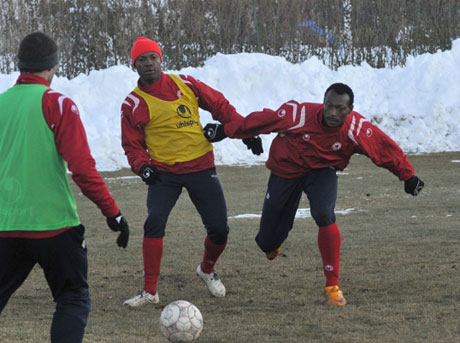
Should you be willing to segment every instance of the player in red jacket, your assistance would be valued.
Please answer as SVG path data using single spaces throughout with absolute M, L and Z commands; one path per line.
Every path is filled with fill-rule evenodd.
M 337 196 L 337 170 L 341 171 L 347 166 L 352 155 L 356 153 L 366 155 L 378 166 L 386 168 L 405 183 L 405 192 L 416 196 L 425 185 L 415 174 L 414 169 L 401 149 L 393 140 L 359 113 L 353 111 L 354 96 L 350 87 L 341 83 L 334 83 L 326 90 L 323 103 L 299 103 L 293 100 L 285 103 L 277 110 L 265 109 L 259 112 L 253 112 L 243 119 L 238 119 L 224 125 L 216 124 L 208 124 L 205 128 L 205 136 L 212 142 L 220 141 L 226 137 L 241 138 L 274 132 L 278 133 L 271 145 L 269 156 L 266 165 L 271 171 L 264 203 L 259 232 L 256 237 L 257 244 L 271 261 L 280 253 L 280 248 L 292 227 L 302 193 L 305 192 L 310 202 L 311 215 L 319 227 L 318 242 L 326 278 L 325 296 L 328 302 L 340 306 L 346 305 L 346 301 L 339 287 L 339 275 L 341 236 L 336 220 L 334 209 Z
M 122 105 L 122 144 L 133 172 L 139 175 L 149 188 L 147 198 L 148 215 L 144 225 L 144 234 L 142 247 L 144 267 L 144 285 L 137 295 L 125 301 L 125 305 L 135 307 L 148 303 L 159 303 L 157 284 L 163 252 L 163 241 L 167 219 L 184 187 L 201 216 L 207 235 L 204 242 L 204 251 L 203 258 L 196 271 L 198 275 L 206 284 L 211 294 L 216 297 L 225 297 L 226 290 L 215 269 L 215 264 L 226 246 L 228 233 L 226 206 L 223 192 L 215 170 L 213 147 L 204 136 L 199 114 L 199 108 L 209 111 L 215 120 L 225 123 L 242 118 L 235 109 L 221 93 L 190 76 L 167 74 L 163 73 L 161 66 L 162 52 L 157 43 L 145 37 L 138 37 L 131 51 L 132 62 L 140 77 L 138 85 L 126 98 Z M 261 139 L 252 137 L 242 141 L 255 153 L 260 155 L 262 146 Z

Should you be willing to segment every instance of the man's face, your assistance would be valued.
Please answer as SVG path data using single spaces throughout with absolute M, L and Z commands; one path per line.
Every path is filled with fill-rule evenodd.
M 343 125 L 345 120 L 349 113 L 353 110 L 353 106 L 350 106 L 349 103 L 350 99 L 348 94 L 343 94 L 339 95 L 333 90 L 331 90 L 326 93 L 323 104 L 323 123 L 328 127 L 333 128 L 337 128 Z
M 162 71 L 161 66 L 161 58 L 157 53 L 153 52 L 147 52 L 142 54 L 136 59 L 135 63 L 135 67 L 140 77 L 141 84 L 144 86 L 148 86 L 158 80 L 161 76 Z

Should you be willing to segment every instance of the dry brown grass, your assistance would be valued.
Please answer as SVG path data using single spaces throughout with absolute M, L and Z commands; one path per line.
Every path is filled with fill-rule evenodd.
M 412 197 L 403 193 L 403 184 L 385 170 L 375 167 L 366 157 L 354 157 L 349 167 L 339 178 L 338 210 L 354 208 L 348 215 L 338 215 L 338 223 L 343 235 L 341 277 L 341 285 L 349 304 L 342 309 L 325 305 L 322 298 L 324 282 L 316 240 L 317 230 L 311 218 L 299 218 L 283 247 L 283 254 L 273 261 L 268 261 L 255 245 L 254 238 L 258 228 L 258 219 L 229 219 L 231 230 L 229 245 L 218 264 L 218 269 L 228 291 L 227 297 L 222 299 L 212 298 L 194 272 L 202 254 L 204 231 L 198 215 L 184 191 L 169 220 L 159 286 L 160 304 L 132 310 L 121 306 L 122 302 L 142 287 L 141 239 L 145 210 L 145 186 L 137 179 L 117 177 L 133 175 L 127 170 L 103 174 L 112 192 L 131 225 L 132 235 L 128 250 L 117 249 L 114 236 L 94 205 L 81 195 L 77 196 L 82 222 L 86 225 L 89 250 L 90 282 L 93 304 L 84 342 L 165 342 L 159 331 L 158 320 L 162 307 L 173 300 L 186 299 L 197 305 L 203 314 L 205 326 L 199 342 L 459 342 L 460 248 L 459 223 L 460 184 L 459 177 L 460 163 L 450 162 L 460 158 L 458 152 L 409 157 L 427 186 L 419 197 Z M 0 341 L 5 343 L 20 342 L 45 342 L 49 340 L 49 327 L 54 306 L 40 269 L 36 268 L 26 282 L 13 296 L 0 317 Z M 248 167 L 217 167 L 226 194 L 229 216 L 247 213 L 260 213 L 268 172 L 263 166 Z M 300 208 L 308 208 L 308 203 L 303 197 Z

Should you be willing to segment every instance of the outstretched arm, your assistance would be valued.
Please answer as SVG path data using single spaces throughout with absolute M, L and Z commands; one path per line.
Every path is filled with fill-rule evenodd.
M 424 183 L 415 174 L 415 170 L 405 154 L 396 142 L 395 142 L 379 128 L 368 121 L 363 117 L 357 114 L 351 114 L 354 118 L 348 134 L 350 139 L 356 144 L 355 151 L 367 155 L 373 162 L 373 163 L 388 170 L 398 177 L 402 181 L 404 181 L 404 188 L 407 193 L 415 196 L 423 189 Z
M 249 138 L 261 134 L 268 134 L 274 132 L 286 132 L 297 127 L 301 127 L 305 124 L 307 108 L 308 104 L 300 104 L 292 99 L 290 102 L 284 103 L 278 110 L 266 109 L 253 112 L 244 117 L 232 121 L 224 125 L 224 135 L 233 138 Z
M 223 124 L 225 124 L 231 121 L 241 119 L 242 117 L 225 97 L 222 93 L 202 82 L 190 76 L 181 74 L 180 77 L 185 84 L 190 87 L 193 92 L 196 96 L 198 101 L 199 107 L 210 112 L 213 118 Z
M 205 137 L 211 142 L 217 142 L 226 138 L 227 136 L 224 131 L 224 125 L 233 122 L 239 122 L 244 119 L 229 102 L 224 96 L 223 94 L 202 82 L 190 76 L 180 75 L 182 79 L 192 90 L 196 96 L 197 96 L 200 108 L 209 111 L 214 119 L 222 123 L 223 124 L 207 124 L 204 129 Z M 250 135 L 247 137 L 243 137 L 243 142 L 252 153 L 259 155 L 263 152 L 262 139 L 256 135 Z

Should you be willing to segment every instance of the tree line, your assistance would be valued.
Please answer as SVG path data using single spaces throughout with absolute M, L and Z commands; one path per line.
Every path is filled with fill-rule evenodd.
M 130 65 L 130 49 L 137 36 L 143 35 L 157 41 L 163 49 L 164 69 L 177 70 L 187 66 L 197 67 L 216 53 L 230 54 L 244 52 L 259 52 L 283 57 L 295 64 L 315 56 L 331 68 L 335 69 L 343 65 L 355 65 L 365 62 L 374 67 L 389 67 L 404 65 L 408 56 L 450 49 L 452 40 L 460 36 L 460 6 L 457 0 L 236 0 L 15 0 L 0 0 L 0 28 L 2 39 L 0 43 L 0 73 L 9 73 L 17 69 L 16 55 L 19 42 L 27 34 L 34 31 L 43 31 L 55 38 L 60 49 L 60 63 L 59 74 L 71 78 L 80 74 L 120 64 Z

